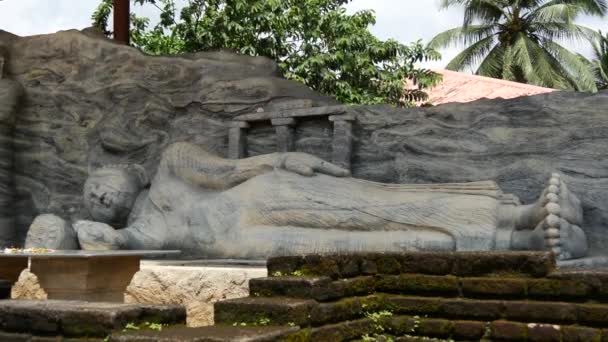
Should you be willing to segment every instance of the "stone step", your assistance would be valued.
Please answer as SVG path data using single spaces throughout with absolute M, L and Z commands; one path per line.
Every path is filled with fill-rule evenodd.
M 249 291 L 252 296 L 273 297 L 309 298 L 322 302 L 339 299 L 344 297 L 357 296 L 372 294 L 374 291 L 375 278 L 371 276 L 363 276 L 333 281 L 328 277 L 306 277 L 284 276 L 271 277 L 252 279 L 249 282 Z
M 115 333 L 110 336 L 109 341 L 118 342 L 173 342 L 177 341 L 184 342 L 236 342 L 240 341 L 255 342 L 287 341 L 289 337 L 296 336 L 299 328 L 295 327 L 243 327 L 221 326 L 208 326 L 197 328 L 173 327 L 165 328 L 160 331 L 148 330 L 141 330 Z M 289 341 L 306 341 L 302 340 L 290 339 Z
M 478 298 L 551 300 L 557 298 L 562 301 L 584 302 L 591 298 L 595 301 L 608 302 L 608 286 L 604 283 L 605 279 L 590 281 L 586 279 L 565 278 L 495 277 L 458 277 L 451 275 L 438 276 L 419 274 L 411 274 L 389 275 L 379 274 L 374 276 L 361 276 L 333 281 L 328 277 L 313 277 L 279 276 L 251 279 L 249 283 L 250 292 L 253 296 L 272 297 L 272 296 L 314 299 L 321 302 L 325 302 L 351 296 L 358 296 L 371 294 L 376 291 L 386 293 L 409 295 Z
M 410 295 L 427 295 L 451 297 L 482 298 L 513 299 L 554 300 L 581 302 L 587 301 L 591 298 L 595 301 L 608 301 L 608 287 L 598 280 L 590 281 L 586 279 L 564 278 L 498 277 L 458 277 L 450 275 L 442 276 L 415 274 L 401 274 L 399 275 L 376 275 L 374 286 L 376 291 L 380 292 Z
M 142 329 L 142 330 L 113 333 L 109 340 L 119 342 L 186 341 L 252 341 L 344 341 L 355 340 L 365 335 L 373 337 L 379 335 L 396 336 L 395 341 L 431 341 L 435 340 L 476 341 L 483 339 L 495 341 L 600 341 L 604 338 L 608 338 L 608 329 L 600 329 L 571 325 L 564 325 L 525 323 L 503 320 L 486 321 L 464 320 L 454 320 L 413 316 L 397 316 L 380 312 L 367 313 L 365 318 L 312 328 L 304 328 L 284 326 L 218 326 L 197 328 L 171 327 L 158 331 Z
M 441 317 L 453 319 L 471 319 L 491 321 L 492 320 L 505 319 L 520 322 L 529 322 L 563 324 L 577 324 L 592 327 L 604 327 L 608 321 L 608 305 L 602 304 L 575 303 L 525 300 L 487 300 L 456 298 L 401 296 L 396 295 L 384 297 L 382 305 L 391 307 L 396 313 L 418 315 L 426 315 L 432 317 Z
M 608 304 L 597 304 L 520 300 L 498 300 L 392 295 L 375 294 L 368 296 L 344 298 L 336 301 L 320 303 L 312 300 L 277 297 L 250 297 L 219 302 L 215 304 L 215 315 L 216 323 L 226 324 L 243 323 L 254 324 L 262 320 L 275 324 L 292 324 L 315 327 L 327 324 L 362 318 L 366 312 L 390 310 L 397 314 L 403 314 L 456 319 L 469 319 L 489 321 L 503 319 L 521 322 L 530 322 L 560 324 L 576 324 L 592 327 L 603 327 L 608 320 Z
M 105 337 L 115 330 L 124 328 L 127 324 L 140 325 L 146 322 L 164 324 L 186 324 L 186 311 L 182 306 L 168 305 L 150 305 L 52 300 L 38 301 L 34 300 L 0 300 L 0 331 L 8 333 L 22 333 L 41 336 L 92 337 Z
M 347 278 L 365 275 L 412 273 L 434 275 L 449 275 L 468 277 L 473 277 L 491 275 L 503 275 L 531 277 L 545 277 L 556 269 L 553 254 L 541 252 L 455 252 L 451 253 L 437 252 L 407 252 L 405 253 L 364 253 L 344 255 L 316 255 L 277 257 L 268 259 L 267 266 L 269 275 L 277 274 L 288 275 L 299 274 L 307 276 L 327 276 L 333 279 Z
M 216 302 L 214 305 L 214 318 L 215 324 L 235 325 L 248 324 L 260 324 L 283 325 L 293 324 L 298 325 L 308 325 L 310 321 L 312 309 L 318 305 L 316 301 L 308 299 L 304 299 L 280 297 L 246 297 Z
M 504 341 L 602 341 L 602 338 L 608 339 L 608 329 L 601 329 L 572 325 L 564 325 L 525 323 L 503 320 L 487 321 L 463 320 L 453 320 L 412 316 L 377 316 L 374 318 L 367 318 L 339 323 L 310 329 L 310 341 L 343 341 L 357 339 L 364 335 L 372 336 L 379 335 L 399 336 L 394 341 L 430 341 L 434 339 L 461 341 L 478 341 L 482 339 Z M 373 317 L 369 313 L 367 317 Z

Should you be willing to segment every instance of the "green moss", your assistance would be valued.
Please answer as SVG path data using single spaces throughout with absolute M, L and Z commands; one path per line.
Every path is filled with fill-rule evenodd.
M 306 329 L 301 329 L 298 331 L 289 335 L 288 336 L 281 339 L 282 342 L 307 342 L 311 341 L 311 329 L 309 328 L 304 328 Z

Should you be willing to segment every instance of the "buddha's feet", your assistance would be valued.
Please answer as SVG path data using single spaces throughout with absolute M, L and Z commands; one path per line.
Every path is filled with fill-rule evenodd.
M 534 234 L 537 238 L 543 237 L 544 241 L 544 247 L 553 252 L 558 260 L 563 260 L 584 257 L 587 253 L 588 248 L 585 234 L 580 227 L 582 223 L 582 209 L 580 201 L 574 194 L 570 192 L 566 184 L 558 173 L 553 173 L 550 179 L 549 185 L 544 191 L 542 196 L 535 205 L 535 215 L 540 223 L 536 226 Z

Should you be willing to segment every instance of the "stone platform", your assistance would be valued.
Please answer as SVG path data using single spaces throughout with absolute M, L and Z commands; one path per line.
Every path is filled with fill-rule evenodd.
M 18 341 L 43 340 L 39 337 L 46 337 L 52 340 L 57 336 L 68 337 L 105 338 L 114 331 L 122 329 L 129 324 L 135 326 L 152 323 L 167 325 L 185 324 L 186 310 L 180 306 L 142 305 L 115 303 L 98 303 L 75 301 L 49 300 L 42 301 L 32 300 L 2 300 L 0 304 L 0 341 Z
M 340 341 L 361 340 L 365 335 L 380 342 L 390 336 L 395 341 L 427 341 L 431 339 L 465 341 L 608 341 L 608 273 L 596 272 L 558 271 L 551 253 L 414 253 L 289 257 L 273 258 L 268 261 L 269 277 L 250 280 L 250 297 L 222 301 L 215 304 L 215 327 L 204 327 L 197 330 L 179 329 L 162 332 L 129 332 L 112 334 L 111 341 L 285 341 Z
M 187 322 L 188 326 L 195 327 L 204 326 L 213 324 L 213 304 L 220 300 L 243 297 L 248 295 L 248 281 L 253 278 L 265 277 L 267 274 L 265 262 L 247 262 L 235 260 L 199 261 L 159 261 L 146 260 L 141 262 L 141 270 L 135 274 L 125 293 L 125 303 L 158 304 L 173 304 L 185 306 L 188 314 Z M 47 299 L 46 294 L 39 284 L 35 275 L 25 269 L 20 276 L 12 291 L 12 298 L 19 299 Z

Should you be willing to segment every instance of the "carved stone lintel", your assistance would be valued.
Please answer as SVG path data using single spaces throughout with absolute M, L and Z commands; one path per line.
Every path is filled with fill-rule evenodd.
M 333 122 L 342 121 L 355 121 L 356 119 L 354 115 L 350 114 L 344 114 L 340 115 L 331 115 L 328 117 L 329 121 Z
M 231 122 L 229 132 L 229 136 L 228 159 L 238 159 L 246 157 L 246 130 L 250 127 L 248 123 L 244 122 Z
M 296 124 L 296 122 L 294 118 L 274 118 L 276 119 L 271 119 L 271 122 L 273 126 L 292 126 Z
M 332 163 L 349 170 L 351 169 L 352 143 L 352 122 L 347 120 L 334 120 L 334 126 L 332 146 Z

